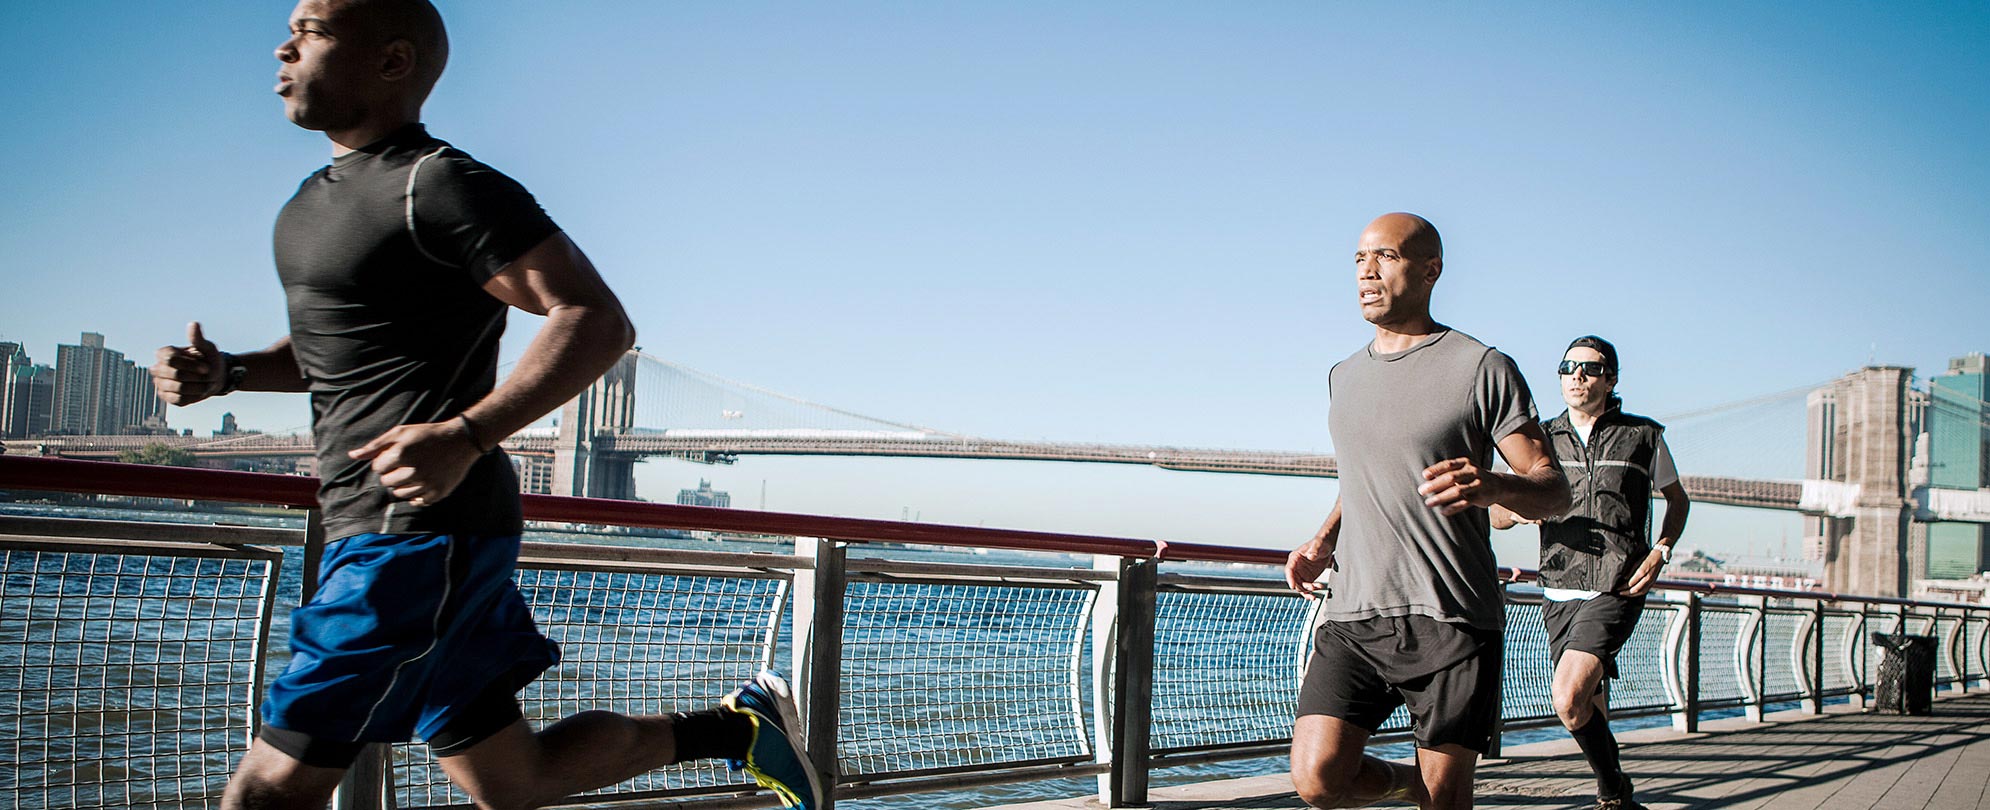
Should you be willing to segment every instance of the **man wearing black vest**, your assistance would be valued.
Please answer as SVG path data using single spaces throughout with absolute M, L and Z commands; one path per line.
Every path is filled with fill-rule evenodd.
M 1492 507 L 1492 526 L 1502 530 L 1522 521 L 1540 523 L 1543 612 L 1555 666 L 1551 691 L 1556 712 L 1579 745 L 1598 780 L 1598 810 L 1638 810 L 1630 779 L 1621 768 L 1618 745 L 1608 726 L 1606 678 L 1618 677 L 1615 656 L 1637 626 L 1648 593 L 1685 526 L 1689 503 L 1658 422 L 1624 412 L 1615 391 L 1619 370 L 1616 348 L 1601 337 L 1586 336 L 1572 342 L 1558 367 L 1566 412 L 1543 424 L 1552 448 L 1569 478 L 1574 504 L 1569 513 L 1543 521 L 1528 521 L 1501 507 Z M 1655 542 L 1648 536 L 1652 492 L 1660 492 L 1668 503 L 1662 529 Z

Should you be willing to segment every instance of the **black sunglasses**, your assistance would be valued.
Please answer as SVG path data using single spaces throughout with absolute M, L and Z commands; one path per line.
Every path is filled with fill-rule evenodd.
M 1609 369 L 1603 362 L 1595 361 L 1584 361 L 1562 360 L 1557 369 L 1559 375 L 1573 375 L 1579 371 L 1593 378 L 1600 378 L 1605 376 Z

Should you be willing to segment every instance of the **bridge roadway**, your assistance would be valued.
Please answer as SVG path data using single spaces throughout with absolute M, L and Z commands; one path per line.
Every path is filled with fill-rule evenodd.
M 1912 717 L 1861 714 L 1844 706 L 1828 707 L 1827 714 L 1779 713 L 1758 724 L 1739 719 L 1703 721 L 1699 734 L 1685 735 L 1668 727 L 1621 732 L 1625 768 L 1637 786 L 1637 799 L 1651 810 L 1990 810 L 1990 695 L 1980 692 L 1936 700 L 1932 716 Z M 1586 810 L 1595 806 L 1595 782 L 1573 741 L 1562 738 L 1506 748 L 1503 758 L 1482 762 L 1475 785 L 1475 807 L 1481 810 Z M 1150 789 L 1148 808 L 1159 810 L 1306 810 L 1286 774 Z M 1006 806 L 998 810 L 1095 810 L 1101 806 L 1094 798 L 1048 801 Z
M 1183 471 L 1335 478 L 1339 471 L 1332 455 L 1281 451 L 1248 451 L 1155 446 L 1012 441 L 957 437 L 918 438 L 870 435 L 777 435 L 789 432 L 708 431 L 691 436 L 641 432 L 602 435 L 591 444 L 595 452 L 631 456 L 668 456 L 706 463 L 730 464 L 742 455 L 816 455 L 988 459 L 1133 464 Z M 177 436 L 61 436 L 4 442 L 8 454 L 114 459 L 120 452 L 157 444 L 189 450 L 202 457 L 227 458 L 309 455 L 312 450 L 309 436 L 248 434 L 207 439 Z M 1695 502 L 1796 511 L 1803 488 L 1799 482 L 1687 475 L 1681 480 Z M 551 456 L 559 439 L 549 434 L 520 433 L 502 443 L 510 453 Z

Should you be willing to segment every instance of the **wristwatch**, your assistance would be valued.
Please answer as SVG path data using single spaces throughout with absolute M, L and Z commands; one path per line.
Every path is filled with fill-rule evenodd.
M 241 388 L 246 377 L 247 371 L 246 365 L 240 362 L 236 356 L 228 353 L 222 353 L 223 374 L 221 385 L 212 396 L 219 396 L 229 394 Z
M 1672 551 L 1670 546 L 1665 544 L 1658 544 L 1653 547 L 1660 555 L 1665 564 L 1669 564 L 1672 559 Z

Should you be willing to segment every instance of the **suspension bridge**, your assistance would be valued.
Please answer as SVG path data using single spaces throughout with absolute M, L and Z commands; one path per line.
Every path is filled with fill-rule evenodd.
M 730 464 L 745 456 L 851 456 L 1020 460 L 1143 465 L 1178 471 L 1337 478 L 1338 468 L 1331 453 L 993 439 L 869 416 L 693 369 L 646 353 L 634 351 L 561 411 L 554 426 L 529 428 L 505 440 L 529 492 L 634 500 L 634 464 L 663 456 L 708 464 Z M 1933 522 L 1990 523 L 1990 490 L 1943 489 L 1929 484 L 1924 434 L 1929 421 L 1944 410 L 1973 409 L 1965 418 L 1990 435 L 1989 404 L 1932 397 L 1912 385 L 1912 369 L 1872 366 L 1833 380 L 1665 416 L 1673 452 L 1697 473 L 1723 460 L 1731 475 L 1686 474 L 1681 480 L 1694 502 L 1799 512 L 1816 519 L 1806 532 L 1858 547 L 1907 546 L 1915 524 Z M 164 436 L 58 436 L 6 442 L 7 453 L 105 459 L 149 445 L 164 444 L 206 458 L 309 456 L 310 436 L 246 434 L 208 438 Z M 1886 581 L 1906 576 L 1904 571 L 1865 572 Z

